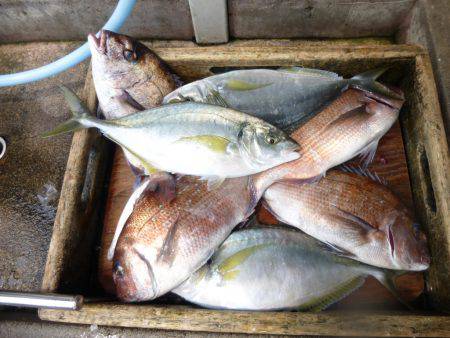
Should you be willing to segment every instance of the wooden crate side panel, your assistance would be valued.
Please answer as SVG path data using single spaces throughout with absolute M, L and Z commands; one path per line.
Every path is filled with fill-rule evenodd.
M 51 292 L 79 293 L 87 289 L 90 281 L 92 263 L 96 260 L 91 258 L 98 224 L 95 220 L 98 216 L 98 210 L 101 206 L 99 199 L 102 192 L 98 187 L 102 185 L 105 177 L 109 144 L 96 130 L 82 130 L 74 133 L 72 143 L 62 187 L 43 278 L 42 291 Z M 91 111 L 96 112 L 97 101 L 90 71 L 88 73 L 83 95 L 87 106 Z
M 281 312 L 218 311 L 212 310 L 191 308 L 184 306 L 171 306 L 131 305 L 108 303 L 101 304 L 88 304 L 80 311 L 39 310 L 40 319 L 46 320 L 87 324 L 93 323 L 103 325 L 178 330 L 235 333 L 272 334 L 307 335 L 360 336 L 393 336 L 397 337 L 410 336 L 436 337 L 441 336 L 450 336 L 450 318 L 443 316 L 432 316 L 410 315 L 395 313 L 380 314 L 335 312 L 309 313 Z
M 412 98 L 411 113 L 402 120 L 406 138 L 406 147 L 413 192 L 416 208 L 428 237 L 432 260 L 430 268 L 427 273 L 427 290 L 434 306 L 444 311 L 450 311 L 450 175 L 449 152 L 432 71 L 431 65 L 427 55 L 417 55 L 415 63 L 415 71 L 412 89 L 415 94 Z
M 419 54 L 424 53 L 423 49 L 417 46 L 409 45 L 340 46 L 293 46 L 253 46 L 229 44 L 231 45 L 192 47 L 155 47 L 154 51 L 184 80 L 189 81 L 212 75 L 211 67 L 245 67 L 268 66 L 306 66 L 312 68 L 320 68 L 332 70 L 347 76 L 349 67 L 354 72 L 366 70 L 370 67 L 377 67 L 395 61 L 409 61 Z

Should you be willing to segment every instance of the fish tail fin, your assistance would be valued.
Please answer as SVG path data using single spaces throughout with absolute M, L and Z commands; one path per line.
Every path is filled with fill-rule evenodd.
M 410 302 L 406 301 L 401 297 L 395 284 L 395 279 L 399 276 L 405 273 L 404 271 L 393 270 L 379 269 L 373 269 L 370 273 L 373 277 L 377 279 L 384 287 L 386 287 L 399 302 L 410 310 L 414 309 Z
M 388 87 L 377 81 L 376 80 L 390 67 L 381 67 L 361 73 L 349 79 L 349 86 L 358 89 L 381 95 L 392 99 L 401 100 L 404 98 L 396 92 Z
M 52 130 L 42 134 L 42 137 L 46 138 L 69 132 L 78 130 L 88 128 L 92 126 L 92 124 L 86 122 L 97 120 L 93 117 L 92 117 L 88 109 L 77 95 L 73 91 L 66 87 L 62 85 L 59 86 L 63 93 L 66 101 L 72 113 L 72 118 L 65 122 L 59 125 Z

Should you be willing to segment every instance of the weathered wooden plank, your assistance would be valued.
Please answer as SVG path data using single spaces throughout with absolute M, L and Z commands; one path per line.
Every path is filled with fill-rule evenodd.
M 271 312 L 227 311 L 218 311 L 180 306 L 131 305 L 112 303 L 102 303 L 98 304 L 86 304 L 81 311 L 71 311 L 39 310 L 40 319 L 47 320 L 77 323 L 95 323 L 99 325 L 124 326 L 178 330 L 243 333 L 254 333 L 301 335 L 366 336 L 392 336 L 396 337 L 411 336 L 436 337 L 450 335 L 450 318 L 445 316 L 427 316 L 410 314 L 388 313 L 374 313 L 333 311 L 318 313 Z
M 414 79 L 410 85 L 410 112 L 402 120 L 407 142 L 406 147 L 415 205 L 419 216 L 428 236 L 432 260 L 427 276 L 427 290 L 435 306 L 446 311 L 450 311 L 450 260 L 450 169 L 449 152 L 432 71 L 429 58 L 425 55 L 419 55 L 415 58 Z
M 46 292 L 54 292 L 58 291 L 69 292 L 86 288 L 90 281 L 90 268 L 93 264 L 89 257 L 93 252 L 94 241 L 98 223 L 98 210 L 101 206 L 102 184 L 104 179 L 108 153 L 108 145 L 96 130 L 83 130 L 74 133 L 72 143 L 58 205 L 51 242 L 49 247 L 42 285 L 42 290 Z M 91 74 L 88 72 L 84 90 L 84 95 L 88 108 L 92 111 L 96 110 L 97 102 Z

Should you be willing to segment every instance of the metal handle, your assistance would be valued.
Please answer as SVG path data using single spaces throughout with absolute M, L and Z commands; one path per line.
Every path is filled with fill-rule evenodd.
M 70 296 L 68 295 L 46 294 L 19 292 L 0 291 L 0 305 L 35 308 L 61 309 L 70 310 L 79 310 L 83 304 L 83 296 L 79 295 Z

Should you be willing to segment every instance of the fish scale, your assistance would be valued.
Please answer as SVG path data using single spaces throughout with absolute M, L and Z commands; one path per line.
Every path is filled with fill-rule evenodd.
M 141 294 L 130 298 L 127 292 L 132 282 L 127 280 L 120 280 L 114 275 L 118 295 L 122 300 L 151 299 L 163 294 L 179 284 L 208 259 L 214 250 L 232 230 L 235 225 L 249 215 L 248 204 L 249 197 L 247 186 L 249 178 L 246 177 L 226 180 L 219 188 L 209 191 L 204 184 L 189 176 L 183 176 L 177 183 L 180 189 L 173 203 L 165 204 L 163 208 L 159 209 L 159 201 L 151 194 L 146 195 L 138 202 L 121 235 L 115 251 L 114 262 L 119 262 L 125 271 L 128 265 L 139 257 L 123 262 L 122 256 L 129 254 L 128 243 L 132 242 L 135 248 L 143 247 L 147 249 L 141 253 L 152 267 L 159 293 L 150 295 L 147 290 L 143 290 Z M 176 223 L 177 231 L 169 241 L 169 248 L 172 244 L 176 249 L 168 252 L 169 262 L 158 259 L 170 230 Z M 147 274 L 147 264 L 143 266 L 144 271 L 136 271 L 136 264 L 129 268 L 135 270 L 130 273 Z
M 361 100 L 367 99 L 366 93 L 356 90 L 347 90 L 338 99 L 292 134 L 292 138 L 301 144 L 302 157 L 286 165 L 281 165 L 275 168 L 251 177 L 251 184 L 243 184 L 244 181 L 227 179 L 217 190 L 208 191 L 205 183 L 196 183 L 201 185 L 201 189 L 193 196 L 188 196 L 192 182 L 186 182 L 186 186 L 178 184 L 179 190 L 177 199 L 173 201 L 174 205 L 168 207 L 169 212 L 175 208 L 185 208 L 187 204 L 191 213 L 179 218 L 187 226 L 180 228 L 180 236 L 190 255 L 188 260 L 191 266 L 184 266 L 185 270 L 175 269 L 157 270 L 150 258 L 146 264 L 135 263 L 137 258 L 126 256 L 126 232 L 120 235 L 121 242 L 116 249 L 115 261 L 125 266 L 133 264 L 133 268 L 124 268 L 127 272 L 122 280 L 115 277 L 115 282 L 120 298 L 126 300 L 136 300 L 141 301 L 155 297 L 150 291 L 151 279 L 147 279 L 144 288 L 134 287 L 139 281 L 134 271 L 139 271 L 138 265 L 145 273 L 149 265 L 153 267 L 154 275 L 160 280 L 159 285 L 165 284 L 167 290 L 174 286 L 173 280 L 181 281 L 186 278 L 208 258 L 229 233 L 234 226 L 245 220 L 264 192 L 266 188 L 278 180 L 289 179 L 310 179 L 322 174 L 327 170 L 337 164 L 332 157 L 325 157 L 323 162 L 316 162 L 310 153 L 322 151 L 323 144 L 331 143 L 330 149 L 335 152 L 342 153 L 342 161 L 349 159 L 357 154 L 361 149 L 348 148 L 347 143 L 343 144 L 335 141 L 336 134 L 344 135 L 346 130 L 335 130 L 335 133 L 328 133 L 327 138 L 321 137 L 315 137 L 317 133 L 330 123 L 349 111 L 361 105 Z M 374 103 L 378 109 L 387 109 L 390 114 L 388 119 L 382 115 L 374 116 L 383 122 L 387 131 L 398 113 L 398 108 L 393 108 L 377 101 Z M 209 239 L 194 232 L 199 219 L 192 217 L 192 213 L 202 216 L 202 220 L 212 217 L 215 222 L 206 224 L 202 221 L 202 227 L 210 227 L 208 233 Z M 154 224 L 147 224 L 149 231 L 154 230 L 163 239 L 167 231 L 163 229 L 162 234 L 157 220 Z M 156 241 L 153 234 L 149 232 L 147 248 L 161 244 L 162 240 Z M 202 250 L 197 241 L 199 237 L 207 243 L 208 252 Z M 141 243 L 141 238 L 132 237 L 131 243 L 135 248 Z M 356 137 L 361 137 L 357 132 L 346 136 L 352 141 Z M 149 212 L 145 210 L 135 210 L 134 213 Z M 128 232 L 131 236 L 133 231 L 128 228 Z M 167 277 L 158 277 L 159 273 Z M 192 198 L 192 203 L 188 203 L 189 198 Z M 152 203 L 160 203 L 153 199 Z M 180 252 L 175 255 L 180 258 Z M 163 278 L 168 281 L 162 282 Z
M 321 180 L 314 184 L 303 184 L 296 182 L 278 182 L 269 187 L 264 194 L 264 202 L 274 215 L 287 224 L 294 226 L 314 237 L 330 244 L 340 249 L 346 254 L 364 263 L 386 268 L 404 270 L 423 270 L 427 268 L 429 263 L 429 256 L 424 235 L 416 231 L 411 213 L 388 188 L 370 179 L 355 174 L 332 170 Z
M 358 155 L 366 145 L 379 140 L 390 128 L 397 119 L 400 106 L 392 101 L 392 107 L 371 99 L 367 93 L 357 90 L 349 89 L 320 113 L 316 115 L 305 124 L 299 127 L 291 134 L 291 138 L 301 145 L 302 158 L 265 171 L 255 175 L 255 183 L 262 192 L 273 182 L 279 180 L 309 180 L 321 177 L 328 169 L 345 162 Z M 349 118 L 346 123 L 338 126 L 332 123 L 357 108 L 364 109 L 360 116 Z M 371 114 L 364 111 L 370 104 Z

